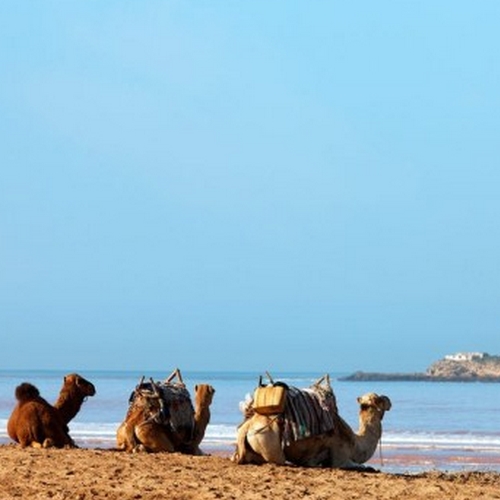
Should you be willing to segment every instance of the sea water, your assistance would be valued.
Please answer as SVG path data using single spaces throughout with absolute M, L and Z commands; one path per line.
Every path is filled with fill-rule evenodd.
M 429 470 L 454 471 L 474 470 L 500 471 L 500 384 L 490 383 L 416 382 L 346 382 L 337 380 L 341 374 L 329 374 L 341 416 L 356 430 L 358 426 L 358 410 L 357 397 L 370 391 L 388 396 L 392 402 L 392 408 L 384 417 L 381 445 L 368 464 L 386 472 L 417 472 Z M 90 371 L 79 373 L 96 386 L 97 394 L 87 399 L 77 416 L 70 424 L 70 433 L 78 446 L 92 448 L 115 448 L 116 429 L 125 417 L 130 395 L 142 376 L 159 381 L 163 380 L 171 373 L 149 372 L 132 372 Z M 230 455 L 234 449 L 237 428 L 243 418 L 238 404 L 257 387 L 260 373 L 246 372 L 182 372 L 183 378 L 189 391 L 194 395 L 194 385 L 201 383 L 211 384 L 216 391 L 211 408 L 211 419 L 201 446 L 205 452 Z M 6 431 L 7 420 L 15 404 L 14 390 L 19 383 L 27 381 L 36 385 L 44 398 L 53 403 L 57 398 L 65 372 L 57 371 L 0 371 L 0 445 L 11 442 Z M 320 373 L 272 373 L 274 379 L 301 388 L 309 386 L 324 374 Z

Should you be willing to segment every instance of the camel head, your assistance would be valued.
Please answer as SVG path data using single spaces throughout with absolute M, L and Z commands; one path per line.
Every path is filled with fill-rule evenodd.
M 375 393 L 368 393 L 364 395 L 357 398 L 361 411 L 373 410 L 379 414 L 381 421 L 383 417 L 385 412 L 391 409 L 392 404 L 390 400 L 387 396 L 383 395 L 378 395 Z
M 211 385 L 205 384 L 199 384 L 195 386 L 195 398 L 196 408 L 207 408 L 211 405 L 215 391 L 215 390 Z
M 76 373 L 72 373 L 65 376 L 64 378 L 63 387 L 70 391 L 74 393 L 79 393 L 83 397 L 95 396 L 96 391 L 95 386 L 90 382 L 85 379 Z
M 87 397 L 95 395 L 96 391 L 94 385 L 76 373 L 65 375 L 58 399 L 53 406 L 58 409 L 65 423 L 67 423 L 75 417 Z

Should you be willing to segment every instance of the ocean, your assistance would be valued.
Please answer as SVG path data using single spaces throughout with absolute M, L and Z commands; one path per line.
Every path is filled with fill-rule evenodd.
M 358 426 L 358 412 L 357 397 L 369 391 L 387 395 L 392 400 L 392 408 L 384 417 L 381 445 L 368 464 L 385 472 L 400 473 L 416 473 L 424 471 L 500 471 L 500 385 L 495 383 L 385 382 L 341 382 L 337 378 L 346 374 L 329 374 L 341 416 L 356 430 Z M 159 380 L 165 379 L 171 372 L 136 372 L 88 371 L 79 373 L 96 386 L 97 394 L 86 401 L 79 413 L 70 424 L 70 432 L 77 445 L 84 448 L 114 448 L 116 430 L 126 414 L 130 394 L 142 376 Z M 188 372 L 181 372 L 187 388 L 193 396 L 195 383 L 210 383 L 216 390 L 211 410 L 211 420 L 201 447 L 206 453 L 232 454 L 237 427 L 242 420 L 239 404 L 258 384 L 259 373 L 241 372 Z M 11 442 L 6 431 L 7 420 L 15 404 L 14 389 L 20 382 L 28 381 L 36 385 L 45 399 L 55 402 L 66 371 L 0 371 L 0 445 Z M 271 373 L 275 379 L 300 388 L 309 386 L 324 373 Z

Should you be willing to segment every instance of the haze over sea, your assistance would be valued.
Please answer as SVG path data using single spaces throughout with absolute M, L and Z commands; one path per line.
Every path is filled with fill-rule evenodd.
M 366 382 L 339 382 L 336 377 L 346 374 L 331 373 L 333 387 L 341 415 L 353 428 L 358 429 L 356 397 L 369 391 L 385 394 L 392 400 L 393 408 L 385 415 L 381 449 L 370 461 L 371 465 L 386 472 L 418 472 L 426 470 L 454 471 L 461 470 L 500 470 L 500 432 L 496 417 L 500 411 L 499 385 L 492 383 Z M 160 381 L 171 373 L 126 371 L 88 371 L 80 374 L 95 384 L 97 391 L 96 396 L 88 399 L 77 416 L 70 424 L 71 433 L 78 446 L 92 448 L 113 448 L 115 444 L 115 433 L 127 410 L 129 395 L 143 375 Z M 259 373 L 251 372 L 183 372 L 184 381 L 192 395 L 196 383 L 209 383 L 217 390 L 211 409 L 211 421 L 201 448 L 206 452 L 230 455 L 233 450 L 237 426 L 243 420 L 238 405 L 257 386 Z M 29 381 L 37 386 L 44 397 L 51 402 L 55 401 L 66 371 L 0 371 L 0 445 L 11 442 L 6 433 L 6 423 L 15 404 L 14 389 L 20 382 Z M 274 378 L 298 387 L 306 387 L 324 374 L 320 373 L 272 373 Z

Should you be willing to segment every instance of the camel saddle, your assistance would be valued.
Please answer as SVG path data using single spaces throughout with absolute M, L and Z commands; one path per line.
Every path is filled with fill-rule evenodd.
M 195 430 L 194 409 L 193 404 L 189 393 L 183 381 L 179 370 L 177 368 L 167 379 L 161 382 L 155 382 L 151 377 L 149 382 L 144 382 L 144 376 L 135 389 L 129 399 L 129 404 L 133 405 L 135 400 L 139 395 L 146 398 L 151 397 L 159 397 L 161 401 L 161 411 L 153 418 L 157 423 L 165 425 L 176 435 L 187 441 L 191 439 Z M 177 377 L 179 381 L 173 381 Z
M 262 385 L 262 377 L 260 377 L 259 385 L 254 392 L 252 407 L 258 413 L 264 415 L 280 415 L 283 423 L 283 441 L 287 444 L 302 439 L 331 432 L 335 426 L 335 421 L 338 411 L 336 400 L 328 375 L 323 376 L 308 388 L 300 389 L 281 382 L 275 382 L 267 371 L 266 373 L 270 381 L 269 385 Z

